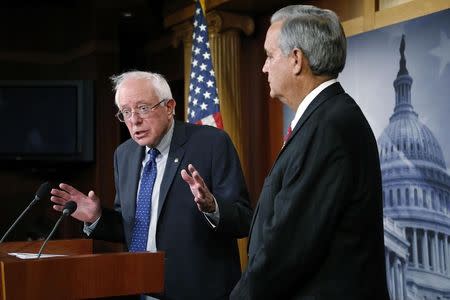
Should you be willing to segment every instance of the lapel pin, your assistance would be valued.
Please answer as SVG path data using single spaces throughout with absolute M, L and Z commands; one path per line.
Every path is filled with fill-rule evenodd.
M 174 163 L 178 163 L 179 161 L 178 157 L 177 159 L 176 157 L 174 160 Z

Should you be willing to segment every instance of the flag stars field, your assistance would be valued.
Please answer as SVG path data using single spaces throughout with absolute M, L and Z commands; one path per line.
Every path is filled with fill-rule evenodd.
M 222 120 L 220 113 L 219 98 L 216 85 L 215 73 L 213 69 L 210 50 L 207 23 L 200 3 L 196 1 L 196 8 L 194 18 L 194 29 L 192 37 L 192 47 L 191 68 L 188 103 L 188 111 L 187 116 L 189 122 L 193 123 L 210 125 L 223 129 Z

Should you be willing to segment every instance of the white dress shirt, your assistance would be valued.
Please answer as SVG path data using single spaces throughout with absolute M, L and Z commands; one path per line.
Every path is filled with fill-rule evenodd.
M 164 173 L 170 148 L 170 143 L 172 139 L 174 127 L 174 122 L 173 122 L 167 133 L 165 134 L 156 148 L 160 153 L 156 158 L 157 175 L 155 180 L 153 189 L 152 194 L 151 209 L 151 213 L 148 236 L 147 245 L 147 250 L 153 252 L 157 251 L 156 246 L 156 228 L 158 215 L 159 201 L 161 183 L 163 178 Z M 141 169 L 137 195 L 139 195 L 140 185 L 145 164 L 149 161 L 150 157 L 149 152 L 150 148 L 146 146 L 145 156 L 142 162 L 142 167 Z

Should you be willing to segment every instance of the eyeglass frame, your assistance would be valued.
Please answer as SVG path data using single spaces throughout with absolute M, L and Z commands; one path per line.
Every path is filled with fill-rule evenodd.
M 115 116 L 120 122 L 124 123 L 131 119 L 133 116 L 133 114 L 135 114 L 140 117 L 138 118 L 144 119 L 148 118 L 148 114 L 153 111 L 155 111 L 158 106 L 165 101 L 171 100 L 169 99 L 162 99 L 162 100 L 158 102 L 152 106 L 145 104 L 140 105 L 142 109 L 143 106 L 148 107 L 148 111 L 143 113 L 137 111 L 133 109 L 130 110 L 131 115 L 127 118 L 124 117 L 123 111 L 119 109 L 119 110 L 115 115 Z M 122 116 L 122 120 L 121 118 L 120 116 Z M 139 105 L 138 108 L 136 109 L 139 109 Z

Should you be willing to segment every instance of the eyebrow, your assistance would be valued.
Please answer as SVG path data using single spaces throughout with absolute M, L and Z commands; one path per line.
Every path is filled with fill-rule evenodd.
M 141 100 L 139 101 L 138 101 L 134 107 L 138 107 L 143 105 L 152 106 L 156 104 L 150 104 L 143 101 L 145 100 Z M 132 109 L 132 107 L 128 105 L 125 105 L 120 107 L 118 108 L 121 109 L 127 108 Z

